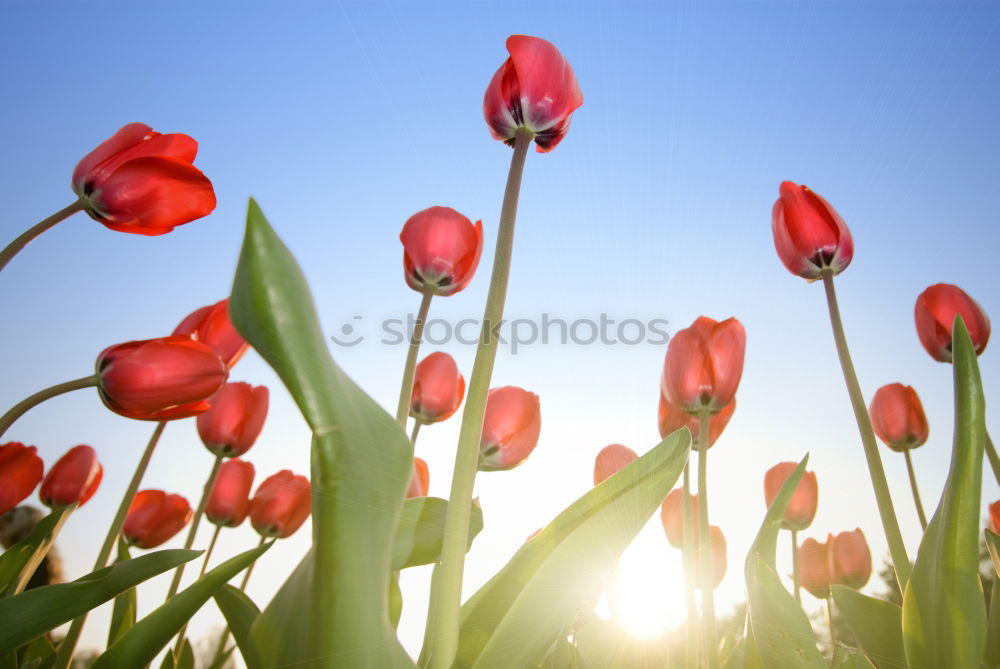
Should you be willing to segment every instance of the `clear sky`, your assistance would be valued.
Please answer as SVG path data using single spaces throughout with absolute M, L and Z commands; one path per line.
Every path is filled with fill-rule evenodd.
M 479 274 L 462 294 L 434 301 L 431 316 L 454 319 L 481 315 L 510 149 L 491 139 L 481 116 L 481 98 L 513 32 L 541 36 L 556 44 L 575 68 L 585 100 L 567 137 L 551 155 L 528 155 L 506 315 L 513 318 L 666 319 L 672 333 L 701 315 L 740 318 L 749 335 L 736 415 L 709 457 L 711 518 L 728 536 L 730 570 L 717 596 L 721 611 L 743 598 L 741 563 L 764 511 L 761 478 L 770 465 L 809 453 L 820 484 L 820 510 L 806 537 L 862 527 L 879 562 L 886 551 L 856 429 L 834 349 L 821 288 L 788 274 L 773 251 L 769 214 L 781 180 L 804 182 L 833 202 L 853 231 L 855 261 L 837 280 L 846 328 L 866 398 L 893 380 L 915 385 L 928 413 L 932 438 L 913 456 L 926 506 L 932 512 L 947 473 L 952 419 L 950 368 L 930 360 L 914 335 L 914 298 L 932 282 L 958 283 L 995 317 L 1000 311 L 996 277 L 1000 190 L 1000 5 L 989 2 L 745 2 L 622 3 L 164 3 L 0 2 L 1 91 L 3 243 L 72 200 L 69 174 L 82 156 L 128 121 L 142 121 L 162 132 L 186 132 L 201 142 L 197 164 L 213 180 L 220 204 L 212 215 L 158 239 L 119 234 L 79 214 L 31 243 L 0 277 L 5 322 L 0 403 L 7 407 L 37 389 L 88 373 L 98 352 L 111 343 L 168 334 L 184 315 L 229 293 L 248 196 L 253 195 L 304 267 L 329 335 L 348 322 L 367 338 L 358 346 L 332 348 L 337 362 L 385 407 L 394 407 L 405 347 L 379 343 L 379 321 L 415 311 L 419 296 L 404 285 L 398 232 L 409 215 L 430 205 L 448 205 L 485 224 L 486 245 Z M 643 452 L 658 442 L 655 401 L 665 345 L 549 345 L 500 350 L 493 385 L 519 385 L 540 395 L 544 425 L 535 455 L 515 472 L 482 474 L 477 483 L 487 526 L 470 553 L 466 581 L 469 594 L 502 565 L 525 538 L 589 487 L 594 454 L 613 441 Z M 80 391 L 34 409 L 6 437 L 37 445 L 48 465 L 78 442 L 95 446 L 106 468 L 98 496 L 72 518 L 58 541 L 70 578 L 86 573 L 152 426 L 106 412 L 93 391 Z M 624 561 L 625 585 L 638 594 L 633 616 L 655 631 L 684 615 L 679 561 L 654 518 Z M 309 441 L 305 424 L 273 373 L 251 352 L 231 376 L 272 388 L 272 410 L 259 442 L 248 455 L 262 477 L 284 468 L 307 474 Z M 169 426 L 144 484 L 197 498 L 211 462 L 190 420 Z M 422 431 L 417 452 L 431 464 L 431 494 L 447 497 L 458 417 Z M 308 544 L 308 526 L 264 556 L 248 591 L 263 606 Z M 402 640 L 414 653 L 419 647 L 429 570 L 405 573 Z M 910 555 L 920 537 L 901 456 L 881 449 Z M 990 347 L 980 360 L 988 400 L 1000 391 L 998 354 Z M 255 544 L 251 528 L 224 531 L 219 558 Z M 140 589 L 141 612 L 158 605 L 170 579 L 161 577 Z M 424 348 L 450 352 L 468 376 L 474 348 L 454 342 Z M 99 647 L 106 635 L 106 612 L 89 624 L 83 644 Z M 222 618 L 209 604 L 191 629 L 203 635 Z M 987 475 L 983 508 L 1000 493 Z

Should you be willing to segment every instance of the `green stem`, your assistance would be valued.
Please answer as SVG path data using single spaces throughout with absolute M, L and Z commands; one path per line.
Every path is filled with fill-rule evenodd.
M 914 469 L 911 458 L 910 449 L 904 449 L 904 454 L 906 463 L 912 492 L 919 520 L 922 530 L 927 530 L 927 521 L 919 493 Z
M 796 602 L 801 606 L 800 580 L 799 559 L 799 554 L 797 538 L 797 530 L 790 530 L 791 538 L 792 554 L 793 576 L 794 593 Z
M 696 575 L 694 534 L 692 524 L 692 513 L 690 479 L 690 460 L 685 463 L 683 474 L 682 531 L 683 540 L 682 551 L 684 570 L 687 612 L 686 639 L 686 668 L 691 669 L 696 668 L 699 662 L 700 634 L 701 622 L 696 608 L 695 587 Z
M 254 560 L 247 568 L 244 574 L 244 577 L 241 583 L 240 588 L 241 591 L 245 592 L 247 586 L 252 572 L 258 560 Z M 266 541 L 268 537 L 261 536 L 258 547 L 262 546 Z
M 710 669 L 719 669 L 718 642 L 714 607 L 713 558 L 709 528 L 707 484 L 707 460 L 709 445 L 709 422 L 710 414 L 706 409 L 698 413 L 699 428 L 698 441 L 699 460 L 698 471 L 698 493 L 700 577 L 702 600 L 702 626 L 703 642 L 706 665 Z
M 71 391 L 98 385 L 98 376 L 95 374 L 55 385 L 35 393 L 17 404 L 7 411 L 0 419 L 0 435 L 1 437 L 14 422 L 30 409 L 44 401 Z
M 828 269 L 822 273 L 833 333 L 848 391 L 859 429 L 878 508 L 900 590 L 904 592 L 911 571 L 911 567 L 894 510 L 883 466 L 865 402 L 849 352 L 835 292 L 832 271 Z
M 831 653 L 834 653 L 836 649 L 836 637 L 834 627 L 834 620 L 832 606 L 832 597 L 829 596 L 825 598 L 826 605 L 825 609 L 827 622 L 830 634 Z
M 216 525 L 214 530 L 204 557 L 202 565 L 199 574 L 199 578 L 205 574 L 222 528 L 222 525 Z
M 34 552 L 23 567 L 16 581 L 15 589 L 9 595 L 16 595 L 23 592 L 33 574 L 49 552 L 59 532 L 77 505 L 73 505 L 57 509 L 54 513 L 59 514 L 50 533 L 36 548 Z
M 998 484 L 1000 484 L 1000 458 L 988 432 L 985 432 L 985 451 L 994 474 L 994 476 Z
M 396 414 L 396 419 L 400 426 L 405 430 L 410 408 L 415 368 L 431 300 L 433 296 L 433 288 L 428 286 L 424 289 L 406 359 Z
M 422 423 L 419 419 L 415 419 L 414 425 L 411 434 L 410 440 L 412 445 L 416 446 L 415 445 Z
M 110 527 L 93 567 L 94 571 L 104 568 L 116 543 L 127 515 L 158 442 L 167 423 L 163 421 L 158 423 L 143 453 Z M 58 647 L 54 669 L 68 669 L 72 661 L 74 651 L 87 618 L 87 613 L 74 619 L 65 637 Z
M 478 465 L 481 434 L 487 396 L 496 355 L 497 341 L 493 331 L 502 321 L 511 263 L 517 205 L 524 163 L 533 135 L 530 130 L 521 127 L 517 132 L 500 218 L 492 276 L 485 307 L 481 333 L 467 395 L 459 437 L 442 545 L 441 559 L 432 575 L 431 595 L 424 646 L 431 669 L 445 669 L 451 667 L 458 646 L 459 612 L 472 494 Z
M 2 271 L 12 258 L 32 240 L 53 226 L 72 215 L 84 209 L 85 203 L 84 199 L 80 198 L 32 227 L 14 240 L 0 254 L 0 271 Z

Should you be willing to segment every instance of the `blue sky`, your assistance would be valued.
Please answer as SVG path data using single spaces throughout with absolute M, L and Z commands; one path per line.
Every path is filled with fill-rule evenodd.
M 77 160 L 127 121 L 143 121 L 164 132 L 186 132 L 201 142 L 197 164 L 213 180 L 220 204 L 214 214 L 157 239 L 114 233 L 79 214 L 32 243 L 0 276 L 6 376 L 0 402 L 7 406 L 41 387 L 88 373 L 98 352 L 111 343 L 167 334 L 185 314 L 228 293 L 238 252 L 247 197 L 253 195 L 304 267 L 329 334 L 350 322 L 370 337 L 354 348 L 333 348 L 337 361 L 386 408 L 394 406 L 405 348 L 377 343 L 378 322 L 416 310 L 418 296 L 403 284 L 399 232 L 408 215 L 431 205 L 448 205 L 485 224 L 486 245 L 479 274 L 466 291 L 433 303 L 432 316 L 454 319 L 480 316 L 510 151 L 490 138 L 481 115 L 481 97 L 512 32 L 542 36 L 556 44 L 574 66 L 585 100 L 567 137 L 551 155 L 528 155 L 506 315 L 520 317 L 667 319 L 672 333 L 701 315 L 741 318 L 749 336 L 738 411 L 710 457 L 712 517 L 729 539 L 730 571 L 717 596 L 723 608 L 743 596 L 739 566 L 763 512 L 762 476 L 772 464 L 811 452 L 820 485 L 820 511 L 806 537 L 862 527 L 878 559 L 886 550 L 819 288 L 787 273 L 772 248 L 769 211 L 784 178 L 808 184 L 837 207 L 855 235 L 855 261 L 837 280 L 846 327 L 866 397 L 893 380 L 914 385 L 927 407 L 932 439 L 913 455 L 926 506 L 932 512 L 947 472 L 952 412 L 950 369 L 927 358 L 913 332 L 912 303 L 925 286 L 942 281 L 961 285 L 993 316 L 1000 312 L 995 274 L 1000 186 L 1000 7 L 990 2 L 324 3 L 102 3 L 4 2 L 0 118 L 5 149 L 0 174 L 6 190 L 2 229 L 6 240 L 72 200 L 69 177 Z M 594 454 L 614 441 L 643 452 L 656 442 L 656 396 L 664 346 L 551 345 L 500 351 L 493 385 L 520 385 L 541 395 L 542 437 L 534 456 L 516 472 L 484 474 L 477 484 L 487 527 L 470 554 L 467 584 L 474 588 L 501 566 L 526 536 L 589 487 Z M 107 471 L 102 490 L 66 527 L 60 542 L 71 577 L 84 574 L 152 426 L 114 416 L 88 390 L 53 401 L 23 417 L 7 436 L 37 445 L 48 464 L 77 442 L 97 447 Z M 263 476 L 282 468 L 308 471 L 308 434 L 290 399 L 262 360 L 251 353 L 232 377 L 272 387 L 272 411 L 259 443 L 248 455 Z M 677 619 L 679 560 L 653 522 L 624 563 L 663 625 Z M 145 485 L 185 493 L 194 502 L 212 462 L 188 420 L 168 428 Z M 422 431 L 417 452 L 431 463 L 431 493 L 446 497 L 458 418 Z M 250 596 L 264 604 L 308 542 L 305 529 L 269 554 L 251 582 Z M 901 456 L 882 450 L 911 557 L 920 541 Z M 407 602 L 400 634 L 411 649 L 418 645 L 429 572 L 417 569 L 403 578 Z M 988 400 L 1000 391 L 1000 368 L 990 347 L 980 360 Z M 224 533 L 220 551 L 235 552 L 256 542 L 247 527 Z M 455 343 L 424 349 L 449 351 L 468 375 L 474 349 Z M 168 583 L 155 580 L 141 594 L 144 611 L 157 604 Z M 106 631 L 98 615 L 84 641 L 99 646 Z M 216 625 L 219 614 L 207 606 L 195 629 Z M 1000 492 L 987 477 L 983 506 Z

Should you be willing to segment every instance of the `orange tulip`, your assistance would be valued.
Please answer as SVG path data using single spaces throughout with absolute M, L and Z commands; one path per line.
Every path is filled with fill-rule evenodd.
M 702 316 L 689 327 L 678 332 L 671 340 L 667 350 L 661 383 L 661 389 L 668 403 L 693 414 L 706 410 L 710 413 L 716 413 L 722 410 L 733 400 L 742 374 L 746 339 L 745 331 L 738 319 L 730 318 L 721 322 Z
M 514 386 L 508 386 L 489 390 L 481 437 L 479 471 L 494 471 L 511 469 L 524 461 L 537 446 L 541 425 L 540 403 L 537 395 Z
M 669 543 L 674 547 L 679 549 L 683 549 L 683 488 L 678 488 L 671 491 L 667 496 L 661 506 L 661 521 Z M 691 519 L 690 524 L 692 535 L 695 545 L 698 544 L 699 529 L 698 500 L 697 495 L 690 495 L 690 503 Z
M 810 538 L 806 539 L 799 548 L 799 564 L 800 584 L 817 598 L 824 599 L 831 596 L 830 587 L 837 584 L 857 589 L 865 585 L 871 576 L 872 567 L 870 550 L 861 529 L 848 532 L 843 532 L 837 535 L 828 534 L 827 541 L 822 543 Z
M 596 486 L 634 461 L 638 458 L 637 453 L 621 444 L 612 444 L 603 448 L 595 458 L 594 475 L 594 485 Z
M 928 438 L 929 428 L 920 399 L 913 388 L 898 383 L 882 386 L 876 393 L 871 403 L 869 411 L 875 433 L 894 451 L 902 451 L 923 445 Z
M 783 517 L 782 526 L 786 529 L 800 531 L 810 527 L 817 510 L 818 500 L 818 483 L 815 473 L 806 471 L 802 476 L 793 493 Z M 766 472 L 764 480 L 764 490 L 766 505 L 770 507 L 784 483 L 797 466 L 796 462 L 783 462 L 772 467 Z
M 658 414 L 659 432 L 662 439 L 682 427 L 688 427 L 692 436 L 692 449 L 697 449 L 699 430 L 699 422 L 697 417 L 682 410 L 666 401 L 661 391 Z M 709 420 L 709 448 L 715 443 L 728 424 L 736 408 L 736 399 L 734 399 L 719 412 L 712 415 Z
M 465 381 L 454 360 L 448 353 L 436 352 L 424 358 L 415 368 L 413 389 L 411 397 L 410 415 L 421 423 L 428 424 L 445 420 L 455 413 L 463 400 L 465 389 Z
M 426 497 L 429 491 L 429 469 L 426 461 L 418 457 L 415 457 L 409 486 L 405 498 Z

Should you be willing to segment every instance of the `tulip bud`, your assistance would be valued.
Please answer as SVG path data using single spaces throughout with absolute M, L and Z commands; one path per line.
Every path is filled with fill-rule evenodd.
M 681 427 L 687 426 L 692 436 L 691 449 L 698 450 L 699 421 L 697 417 L 682 410 L 668 402 L 661 392 L 658 413 L 659 432 L 662 440 Z M 721 435 L 731 418 L 736 408 L 736 399 L 733 400 L 717 413 L 710 416 L 709 423 L 709 448 L 713 445 Z
M 834 582 L 855 589 L 863 587 L 869 581 L 872 571 L 872 563 L 870 550 L 862 531 L 858 528 L 853 531 L 840 533 L 833 538 L 833 546 Z
M 256 531 L 264 537 L 288 538 L 305 522 L 311 512 L 311 487 L 307 478 L 295 475 L 289 470 L 282 470 L 263 481 L 258 488 L 250 504 L 251 523 Z
M 538 396 L 519 387 L 508 386 L 489 390 L 481 437 L 479 471 L 490 471 L 509 470 L 523 462 L 535 448 L 539 437 L 541 424 L 540 403 Z
M 989 505 L 990 523 L 990 529 L 996 534 L 1000 534 L 1000 500 L 999 500 Z
M 831 596 L 830 587 L 833 580 L 831 563 L 832 557 L 830 550 L 833 540 L 833 536 L 828 534 L 828 541 L 822 543 L 812 538 L 807 538 L 799 548 L 799 577 L 800 585 L 814 596 L 820 599 L 825 599 Z
M 727 570 L 727 545 L 723 534 L 720 528 L 711 524 L 709 528 L 711 547 L 711 562 L 713 579 L 712 586 L 713 590 L 719 586 L 724 577 Z M 701 546 L 700 542 L 695 542 L 692 551 L 694 556 L 695 564 L 700 566 L 700 554 Z M 702 589 L 700 579 L 696 579 L 696 587 Z
M 595 458 L 594 475 L 594 486 L 598 485 L 608 478 L 636 460 L 638 456 L 632 449 L 620 444 L 612 444 L 603 448 Z
M 870 416 L 875 433 L 894 451 L 902 451 L 923 445 L 928 438 L 929 428 L 920 399 L 913 388 L 899 383 L 884 385 L 876 392 L 869 409 Z
M 90 216 L 112 230 L 144 235 L 160 235 L 170 232 L 175 227 L 208 215 L 217 205 L 212 183 L 192 164 L 197 152 L 197 141 L 184 134 L 162 134 L 141 123 L 132 123 L 125 126 L 82 159 L 73 172 L 72 189 L 83 201 L 85 209 Z
M 218 456 L 233 457 L 246 453 L 254 444 L 261 431 L 267 414 L 268 404 L 268 389 L 263 386 L 254 386 L 240 382 L 232 382 L 224 385 L 220 391 L 210 399 L 211 408 L 206 412 L 199 415 L 196 420 L 198 433 L 207 449 Z
M 193 513 L 187 500 L 179 495 L 166 493 L 160 490 L 145 490 L 137 493 L 129 509 L 122 532 L 129 544 L 145 549 L 154 548 L 166 542 L 182 530 L 192 518 Z
M 97 490 L 103 475 L 103 471 L 94 449 L 86 445 L 77 445 L 61 457 L 49 471 L 43 480 L 39 495 L 43 503 L 53 509 L 74 505 L 83 506 Z
M 851 262 L 853 255 L 853 241 L 849 230 L 839 215 L 828 202 L 805 186 L 800 186 L 788 180 L 780 185 L 780 195 L 773 208 L 772 215 L 772 228 L 775 246 L 780 259 L 791 273 L 810 280 L 821 278 L 823 271 L 830 270 L 835 275 L 844 270 Z
M 689 327 L 678 332 L 671 340 L 666 353 L 660 389 L 668 402 L 693 415 L 705 409 L 711 413 L 721 412 L 733 399 L 742 374 L 746 338 L 744 328 L 738 320 L 731 318 L 721 322 L 702 316 Z
M 786 529 L 800 531 L 810 527 L 816 513 L 818 504 L 818 485 L 817 478 L 814 472 L 805 471 L 799 481 L 785 510 L 781 526 Z M 798 465 L 792 462 L 782 462 L 772 467 L 766 472 L 764 480 L 764 490 L 766 505 L 770 507 L 786 480 Z
M 418 457 L 415 457 L 411 478 L 405 498 L 425 497 L 428 495 L 429 487 L 429 470 L 426 461 Z
M 37 448 L 33 446 L 26 446 L 19 442 L 9 442 L 0 446 L 0 515 L 5 514 L 16 506 L 33 492 L 43 477 L 44 466 L 41 458 L 37 456 Z
M 443 421 L 455 413 L 463 400 L 465 388 L 464 377 L 460 374 L 452 356 L 442 352 L 436 352 L 429 355 L 416 365 L 411 402 L 410 415 L 421 423 L 428 424 Z
M 144 420 L 164 421 L 190 417 L 207 411 L 210 407 L 208 399 L 220 389 L 228 376 L 228 370 L 215 351 L 206 345 L 180 336 L 122 343 L 105 349 L 97 358 L 98 391 L 103 402 L 111 410 L 126 417 Z
M 682 549 L 684 536 L 683 527 L 684 495 L 682 487 L 671 491 L 666 497 L 661 507 L 661 521 L 669 543 L 675 548 Z M 693 540 L 697 545 L 699 534 L 699 523 L 698 500 L 697 495 L 690 495 L 690 525 Z
M 229 527 L 240 526 L 250 511 L 250 494 L 255 473 L 254 466 L 249 462 L 235 458 L 223 462 L 219 469 L 206 505 L 205 515 L 213 524 Z
M 484 95 L 484 116 L 493 137 L 513 146 L 517 128 L 524 127 L 532 131 L 539 152 L 550 152 L 562 139 L 568 131 L 572 113 L 583 104 L 583 98 L 572 68 L 555 46 L 541 38 L 513 34 L 505 42 L 510 55 L 493 77 Z
M 182 335 L 203 343 L 214 349 L 226 364 L 227 368 L 231 369 L 250 347 L 233 325 L 228 312 L 229 299 L 227 298 L 214 304 L 200 308 L 191 313 L 175 328 L 173 335 Z
M 937 284 L 929 287 L 918 296 L 915 306 L 915 321 L 918 336 L 926 351 L 938 362 L 952 362 L 952 331 L 955 315 L 961 315 L 977 355 L 981 354 L 987 345 L 990 335 L 990 321 L 984 311 L 970 296 L 957 286 L 946 284 Z
M 404 247 L 404 271 L 407 285 L 420 293 L 429 288 L 435 295 L 447 296 L 459 292 L 469 284 L 479 263 L 483 245 L 483 235 L 482 222 L 478 220 L 474 226 L 467 217 L 449 207 L 434 206 L 414 214 L 406 221 L 399 237 Z

